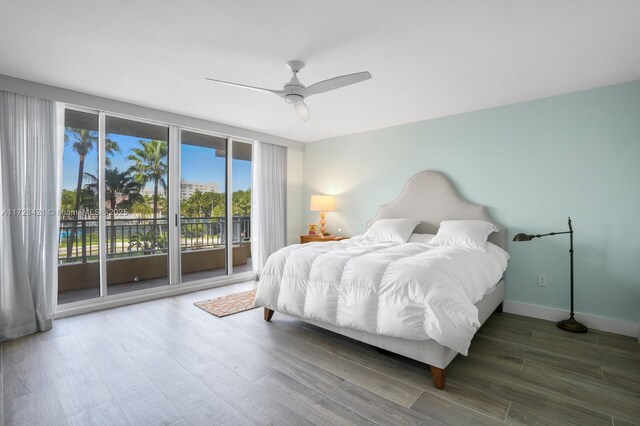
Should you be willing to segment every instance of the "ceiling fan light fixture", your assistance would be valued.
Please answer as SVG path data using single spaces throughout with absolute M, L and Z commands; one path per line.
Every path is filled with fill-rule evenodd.
M 294 105 L 304 101 L 304 97 L 302 95 L 296 94 L 288 94 L 284 96 L 286 102 Z
M 310 113 L 307 105 L 302 101 L 299 102 L 294 104 L 294 107 L 297 113 L 303 122 L 304 121 L 308 121 L 310 117 Z
M 297 73 L 306 66 L 304 62 L 297 60 L 293 60 L 286 63 L 287 68 L 289 68 L 293 74 L 289 82 L 284 85 L 283 90 L 276 90 L 257 87 L 209 78 L 207 80 L 226 85 L 238 87 L 246 89 L 274 94 L 282 98 L 288 103 L 293 105 L 300 118 L 304 121 L 308 120 L 310 115 L 308 107 L 304 102 L 305 98 L 337 89 L 364 81 L 372 78 L 371 74 L 367 71 L 360 72 L 336 77 L 321 81 L 310 86 L 306 86 L 301 83 L 297 77 Z

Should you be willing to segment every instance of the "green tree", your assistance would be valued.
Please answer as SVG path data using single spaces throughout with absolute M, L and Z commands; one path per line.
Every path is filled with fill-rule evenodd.
M 181 214 L 186 217 L 224 217 L 226 214 L 226 201 L 224 193 L 210 192 L 204 193 L 197 191 L 181 203 Z M 233 216 L 249 216 L 251 213 L 251 189 L 235 191 L 232 195 L 233 205 Z
M 64 213 L 70 212 L 70 214 L 65 214 L 62 219 L 75 219 L 75 213 L 73 213 L 76 208 L 76 196 L 77 192 L 63 188 L 61 198 L 61 208 Z M 85 186 L 85 187 L 81 189 L 80 205 L 80 209 L 93 209 L 97 207 L 97 200 L 95 192 Z
M 161 235 L 154 239 L 150 232 L 143 232 L 138 232 L 132 235 L 129 241 L 129 252 L 133 251 L 134 248 L 137 251 L 141 251 L 145 254 L 153 254 L 154 251 L 158 249 L 166 253 L 167 243 L 167 235 Z
M 130 209 L 136 202 L 145 201 L 140 193 L 143 185 L 136 181 L 129 171 L 120 172 L 117 167 L 112 169 L 109 168 L 105 170 L 105 200 L 108 204 L 107 208 L 110 209 L 111 232 L 110 243 L 110 252 L 115 255 L 116 243 L 116 233 L 115 218 L 117 209 Z M 87 186 L 97 192 L 98 180 L 96 176 L 86 173 L 87 177 L 93 182 Z
M 76 197 L 74 210 L 80 210 L 81 192 L 83 184 L 85 157 L 93 150 L 94 145 L 98 143 L 98 136 L 96 132 L 91 130 L 85 129 L 69 128 L 70 135 L 68 141 L 74 140 L 72 146 L 74 151 L 79 155 L 79 164 L 76 188 Z
M 166 194 L 167 183 L 165 178 L 168 170 L 167 162 L 168 148 L 167 142 L 156 140 L 139 140 L 140 147 L 131 149 L 131 154 L 126 158 L 134 163 L 129 169 L 136 181 L 143 186 L 150 182 L 153 182 L 153 224 L 151 233 L 152 243 L 155 243 L 156 228 L 157 222 L 159 198 L 159 187 L 161 186 Z
M 233 216 L 249 216 L 251 213 L 251 190 L 249 189 L 247 190 L 240 190 L 233 192 L 232 196 L 233 204 Z
M 158 199 L 158 207 L 160 212 L 166 217 L 168 217 L 168 203 L 167 196 L 160 195 Z
M 205 217 L 209 215 L 210 209 L 209 207 L 210 205 L 206 195 L 200 191 L 195 191 L 195 193 L 190 196 L 188 202 L 189 209 L 192 217 Z
M 81 202 L 85 160 L 87 155 L 93 150 L 98 141 L 98 136 L 96 131 L 78 128 L 67 128 L 65 134 L 65 143 L 72 143 L 72 148 L 79 156 L 79 161 L 78 174 L 76 188 L 76 196 L 74 210 L 74 219 L 78 219 L 78 212 L 81 206 Z M 110 155 L 114 152 L 119 151 L 119 147 L 117 143 L 107 138 L 105 149 L 107 154 Z M 73 243 L 75 239 L 76 231 L 74 227 L 71 233 L 71 238 L 67 248 L 67 257 L 70 257 L 73 251 Z M 109 163 L 108 157 L 106 162 Z
M 61 209 L 64 211 L 71 211 L 73 210 L 75 206 L 75 202 L 76 194 L 75 192 L 67 189 L 63 189 L 62 191 L 61 200 Z
M 136 200 L 131 207 L 131 213 L 144 217 L 149 217 L 152 213 L 152 206 L 151 208 L 152 200 L 152 196 L 145 196 L 140 200 Z

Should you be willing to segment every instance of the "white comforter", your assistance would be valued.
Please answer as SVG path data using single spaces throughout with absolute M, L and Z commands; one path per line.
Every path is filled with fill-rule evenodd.
M 356 237 L 344 241 L 286 246 L 270 256 L 261 274 L 254 305 L 267 307 L 276 311 L 371 333 L 414 340 L 432 339 L 466 356 L 471 339 L 480 325 L 475 304 L 486 294 L 490 293 L 505 271 L 509 255 L 502 249 L 489 243 L 487 253 L 468 249 L 432 246 L 419 243 L 379 243 Z

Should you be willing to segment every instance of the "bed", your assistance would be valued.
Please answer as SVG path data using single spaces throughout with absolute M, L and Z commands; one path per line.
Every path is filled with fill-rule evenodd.
M 309 309 L 287 305 L 287 295 L 300 291 L 310 292 L 304 285 L 304 280 L 283 278 L 279 282 L 277 277 L 284 267 L 279 265 L 278 258 L 286 262 L 288 257 L 303 264 L 312 264 L 319 259 L 326 259 L 330 253 L 337 263 L 341 257 L 350 257 L 342 263 L 357 263 L 351 257 L 359 250 L 369 250 L 363 258 L 369 259 L 376 250 L 388 257 L 401 260 L 389 260 L 402 264 L 402 258 L 394 254 L 406 250 L 419 256 L 444 257 L 451 253 L 437 252 L 431 255 L 422 247 L 409 244 L 381 247 L 355 240 L 350 242 L 313 243 L 318 245 L 311 247 L 289 246 L 274 254 L 265 267 L 268 276 L 261 276 L 256 297 L 256 306 L 264 306 L 264 319 L 270 322 L 275 311 L 390 352 L 402 355 L 429 365 L 435 387 L 442 390 L 445 385 L 446 367 L 458 353 L 466 354 L 464 339 L 454 339 L 456 333 L 449 333 L 450 329 L 458 327 L 453 321 L 449 327 L 445 327 L 447 320 L 435 319 L 436 327 L 442 324 L 443 330 L 430 331 L 427 337 L 410 334 L 405 330 L 398 331 L 391 326 L 395 318 L 391 314 L 382 320 L 375 318 L 375 330 L 357 322 L 331 321 Z M 376 216 L 367 225 L 368 229 L 377 221 L 383 219 L 408 218 L 420 221 L 413 232 L 419 234 L 436 234 L 442 220 L 481 220 L 495 225 L 497 230 L 487 237 L 495 252 L 503 252 L 505 256 L 504 267 L 506 267 L 506 230 L 493 220 L 486 207 L 468 202 L 462 197 L 448 178 L 440 172 L 424 171 L 410 178 L 399 196 L 391 203 L 380 208 Z M 495 283 L 473 300 L 477 300 L 472 310 L 475 317 L 472 331 L 470 325 L 460 326 L 460 334 L 470 341 L 478 327 L 496 310 L 501 311 L 505 286 L 502 268 L 497 274 L 494 266 L 491 282 Z M 379 287 L 376 302 L 377 315 L 385 315 L 384 305 L 393 295 L 383 297 Z M 457 305 L 444 305 L 437 299 L 431 303 L 439 306 L 442 315 L 449 316 L 448 307 Z M 314 305 L 323 305 L 322 296 L 311 295 Z M 413 324 L 400 324 L 400 328 L 412 330 Z M 409 292 L 415 292 L 416 285 L 408 282 Z M 367 320 L 371 320 L 371 313 L 365 312 L 361 315 Z M 375 268 L 376 262 L 370 262 L 366 268 Z M 454 288 L 452 292 L 464 291 Z M 285 280 L 289 290 L 285 291 Z M 367 269 L 361 269 L 364 276 Z M 316 278 L 314 282 L 323 280 Z

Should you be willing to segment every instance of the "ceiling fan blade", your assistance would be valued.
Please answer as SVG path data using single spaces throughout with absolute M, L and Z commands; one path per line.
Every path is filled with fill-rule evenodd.
M 310 119 L 310 114 L 308 106 L 303 102 L 299 102 L 295 104 L 294 103 L 294 108 L 301 119 L 302 121 L 306 121 Z
M 230 86 L 243 88 L 256 91 L 271 93 L 275 94 L 281 97 L 285 96 L 283 90 L 274 90 L 245 85 L 241 84 L 218 80 L 210 78 L 205 79 L 211 81 L 218 83 Z
M 337 77 L 319 82 L 307 87 L 303 90 L 303 94 L 305 97 L 333 90 L 353 84 L 361 82 L 372 78 L 371 74 L 367 71 L 361 72 Z

